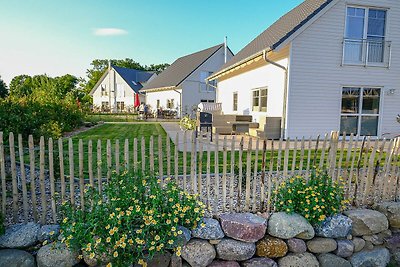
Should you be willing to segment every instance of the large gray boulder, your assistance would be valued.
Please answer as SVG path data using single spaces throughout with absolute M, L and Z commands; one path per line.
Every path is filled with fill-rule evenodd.
M 292 238 L 292 239 L 287 240 L 288 249 L 290 252 L 297 253 L 302 253 L 306 252 L 307 248 L 305 241 L 301 240 L 303 239 Z
M 400 228 L 400 203 L 398 202 L 385 202 L 383 203 L 379 203 L 374 206 L 375 207 L 373 208 L 382 213 L 388 218 L 390 227 L 392 228 L 396 228 L 396 229 Z
M 321 254 L 317 256 L 320 264 L 320 267 L 352 267 L 351 263 L 343 258 L 340 257 L 329 253 L 325 254 Z
M 256 245 L 253 243 L 249 243 L 232 239 L 224 238 L 216 245 L 217 257 L 224 260 L 241 261 L 247 260 L 251 258 L 255 254 L 256 250 Z
M 38 240 L 38 234 L 40 229 L 40 225 L 35 223 L 29 223 L 23 224 L 14 225 L 6 229 L 6 231 L 4 235 L 0 237 L 0 248 L 26 248 L 35 244 Z
M 387 266 L 387 265 L 390 261 L 390 255 L 389 251 L 385 248 L 378 248 L 371 251 L 364 251 L 356 253 L 351 257 L 350 256 L 350 261 L 353 266 L 354 267 L 362 267 L 366 266 L 371 267 L 380 267 Z
M 328 253 L 333 251 L 337 249 L 337 243 L 334 239 L 328 238 L 317 237 L 307 242 L 307 247 L 310 252 L 318 254 L 323 253 Z
M 35 260 L 33 256 L 29 253 L 21 250 L 11 249 L 3 249 L 5 250 L 0 250 L 0 266 L 3 267 L 35 267 Z
M 205 267 L 209 265 L 213 261 L 216 256 L 216 252 L 213 245 L 205 240 L 197 239 L 191 239 L 186 245 L 182 247 L 181 255 L 183 259 L 187 261 L 192 267 Z
M 317 259 L 313 254 L 306 252 L 304 253 L 288 254 L 288 255 L 278 260 L 278 266 L 281 267 L 319 267 L 319 263 Z
M 228 214 L 222 214 L 220 217 L 222 228 L 227 236 L 240 241 L 249 242 L 255 242 L 259 240 L 264 237 L 267 227 L 266 223 L 266 219 L 256 215 L 249 213 L 230 213 Z
M 214 219 L 210 218 L 204 218 L 201 223 L 199 223 L 197 227 L 193 230 L 192 231 L 192 235 L 193 237 L 207 240 L 214 239 L 221 239 L 225 236 L 218 221 Z M 204 224 L 204 227 L 202 227 L 202 224 Z
M 313 238 L 315 234 L 314 229 L 311 225 L 305 218 L 298 214 L 288 214 L 284 212 L 279 212 L 271 215 L 271 216 L 268 222 L 268 233 L 273 236 L 283 239 L 288 239 L 296 237 L 302 239 L 308 240 Z
M 56 242 L 47 245 L 40 248 L 37 254 L 37 259 L 36 257 L 38 267 L 69 267 L 73 266 L 79 262 L 78 253 L 73 251 L 68 248 L 62 243 Z
M 352 232 L 353 236 L 357 236 L 372 235 L 384 231 L 388 229 L 389 225 L 388 221 L 385 215 L 377 211 L 368 209 L 356 209 L 343 212 L 352 220 L 353 224 Z
M 345 238 L 351 233 L 352 227 L 352 221 L 349 217 L 339 214 L 338 214 L 331 217 L 329 217 L 324 221 L 323 221 L 321 225 L 316 228 L 315 231 L 316 236 L 331 238 Z

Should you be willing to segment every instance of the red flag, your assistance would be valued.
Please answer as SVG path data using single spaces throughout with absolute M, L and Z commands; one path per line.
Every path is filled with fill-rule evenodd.
M 136 93 L 135 94 L 134 106 L 135 108 L 140 106 L 140 102 L 139 95 L 140 94 Z

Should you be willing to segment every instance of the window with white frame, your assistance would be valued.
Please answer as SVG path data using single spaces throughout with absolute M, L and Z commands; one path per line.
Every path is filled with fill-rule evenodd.
M 378 136 L 378 129 L 380 110 L 380 104 L 381 88 L 359 87 L 344 87 L 342 90 L 340 132 L 349 136 L 352 132 L 354 135 L 367 136 Z
M 235 92 L 233 94 L 233 111 L 237 111 L 238 109 L 238 94 L 239 93 Z
M 173 109 L 175 107 L 174 103 L 174 99 L 167 99 L 167 101 L 166 108 L 169 109 Z
M 266 112 L 267 110 L 267 99 L 268 89 L 266 88 L 259 88 L 252 91 L 252 111 L 259 112 Z
M 105 102 L 104 100 L 101 104 L 101 111 L 108 112 L 110 110 L 109 103 L 110 102 Z
M 118 101 L 117 104 L 117 111 L 119 112 L 123 112 L 125 109 L 125 105 L 123 101 Z
M 388 45 L 385 41 L 387 18 L 387 12 L 385 9 L 381 9 L 356 6 L 358 7 L 349 6 L 347 9 L 343 60 L 345 64 L 374 64 L 385 63 L 385 55 Z

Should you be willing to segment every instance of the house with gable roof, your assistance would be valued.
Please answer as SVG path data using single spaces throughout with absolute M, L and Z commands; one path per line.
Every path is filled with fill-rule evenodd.
M 386 137 L 400 135 L 400 124 L 396 119 L 400 110 L 400 1 L 386 0 L 306 0 L 278 20 L 247 45 L 210 77 L 208 81 L 217 81 L 216 101 L 222 103 L 223 114 L 242 114 L 251 115 L 254 121 L 259 123 L 259 128 L 251 134 L 268 138 L 270 131 L 278 130 L 278 137 L 287 138 L 316 137 L 333 131 L 361 136 Z
M 105 112 L 130 112 L 134 110 L 135 101 L 138 97 L 140 103 L 145 102 L 145 96 L 141 91 L 144 85 L 156 76 L 157 76 L 154 72 L 125 68 L 111 65 L 95 85 L 90 94 L 93 98 L 93 106 L 98 110 Z
M 154 110 L 159 108 L 175 110 L 179 117 L 188 114 L 192 114 L 193 109 L 197 108 L 197 105 L 201 103 L 210 103 L 215 102 L 215 87 L 206 84 L 206 78 L 211 75 L 223 65 L 225 61 L 231 59 L 233 55 L 230 49 L 223 44 L 220 44 L 179 58 L 157 76 L 146 84 L 141 91 L 146 92 L 146 103 L 150 108 Z

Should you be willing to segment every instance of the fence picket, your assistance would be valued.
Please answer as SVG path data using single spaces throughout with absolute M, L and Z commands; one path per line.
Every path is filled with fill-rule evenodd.
M 283 173 L 284 179 L 286 179 L 288 175 L 288 168 L 289 160 L 290 144 L 290 138 L 288 138 L 285 142 L 285 146 L 284 163 L 284 168 Z
M 305 177 L 306 175 L 306 179 L 307 181 L 310 173 L 310 172 L 312 151 L 312 137 L 310 137 L 308 141 L 308 148 L 307 159 L 306 172 Z
M 3 132 L 0 132 L 0 174 L 1 178 L 2 196 L 2 214 L 5 215 L 6 213 L 6 206 L 7 200 L 6 195 L 7 197 L 6 183 L 6 179 L 5 160 L 4 141 L 3 136 Z
M 229 208 L 230 212 L 232 212 L 234 211 L 233 207 L 234 191 L 234 187 L 235 169 L 235 150 L 236 140 L 236 136 L 233 136 L 231 143 L 231 150 L 230 154 L 231 158 L 230 165 L 231 163 L 230 176 L 230 184 L 229 203 Z
M 125 139 L 124 146 L 124 165 L 125 171 L 129 171 L 130 170 L 129 151 L 129 140 L 127 139 Z
M 101 154 L 102 148 L 102 144 L 100 139 L 98 139 L 97 144 L 97 174 L 98 190 L 101 194 L 102 190 L 102 152 Z
M 304 162 L 305 150 L 305 137 L 303 136 L 301 140 L 300 148 L 301 150 L 300 154 L 299 169 L 301 172 L 303 169 Z
M 92 140 L 89 140 L 88 143 L 88 168 L 89 180 L 90 186 L 94 187 L 93 169 L 93 145 Z
M 175 180 L 177 185 L 179 185 L 179 133 L 176 133 L 175 141 L 174 154 L 174 164 Z
M 84 196 L 85 191 L 84 184 L 84 179 L 83 170 L 84 166 L 83 157 L 83 143 L 82 139 L 79 139 L 78 146 L 78 158 L 79 162 L 78 166 L 79 170 L 79 185 L 80 197 L 80 201 L 81 209 L 84 210 L 85 203 Z
M 274 140 L 271 140 L 271 146 L 269 168 L 268 177 L 268 181 L 267 186 L 268 186 L 267 205 L 267 212 L 268 214 L 271 210 L 271 202 L 272 184 L 272 178 L 274 163 L 274 157 L 275 153 L 274 148 Z
M 56 207 L 55 190 L 55 185 L 54 166 L 54 158 L 53 143 L 53 139 L 49 137 L 48 144 L 48 151 L 49 159 L 48 157 L 49 163 L 49 170 L 50 186 L 51 206 L 53 221 L 55 224 L 57 221 L 57 211 Z
M 112 152 L 111 141 L 108 139 L 106 143 L 106 147 L 107 161 L 107 181 L 108 183 L 111 177 L 112 160 Z
M 193 132 L 190 139 L 191 141 L 191 149 L 190 172 L 191 190 L 192 193 L 196 193 L 197 187 L 196 178 L 196 155 L 197 157 L 196 148 L 196 142 L 195 133 Z
M 10 153 L 11 169 L 12 189 L 12 195 L 13 203 L 12 201 L 13 215 L 13 219 L 15 223 L 17 222 L 18 214 L 18 190 L 17 186 L 16 167 L 16 159 L 14 141 L 14 134 L 10 132 L 9 137 L 9 147 Z
M 226 190 L 227 176 L 227 139 L 225 135 L 223 142 L 223 162 L 222 185 L 222 211 L 225 212 L 226 210 L 226 200 L 227 194 Z
M 145 143 L 145 139 L 142 135 L 141 144 L 141 163 L 142 173 L 144 173 L 146 168 L 146 153 L 145 148 L 146 150 Z
M 242 192 L 243 171 L 243 153 L 244 143 L 244 139 L 245 138 L 241 137 L 239 146 L 238 159 L 239 164 L 238 165 L 238 170 L 239 168 L 238 175 L 238 183 L 237 188 L 238 186 L 237 205 L 237 212 L 240 212 L 241 208 Z
M 159 176 L 161 181 L 161 185 L 163 185 L 163 167 L 163 159 L 162 142 L 162 138 L 160 134 L 158 137 L 158 158 L 159 172 Z
M 66 189 L 65 184 L 65 174 L 64 161 L 63 142 L 62 138 L 59 138 L 58 141 L 58 150 L 59 162 L 60 178 L 61 196 L 61 202 L 63 203 L 65 200 Z
M 167 164 L 167 177 L 170 178 L 171 174 L 171 160 L 170 156 L 171 152 L 170 147 L 170 137 L 168 136 L 166 136 L 166 148 Z
M 138 171 L 138 141 L 136 137 L 135 137 L 133 141 L 133 164 L 134 172 L 137 173 Z
M 379 141 L 380 140 L 376 139 L 371 155 L 369 157 L 369 161 L 368 165 L 367 172 L 365 187 L 362 203 L 365 205 L 367 203 L 367 199 L 370 193 L 371 189 L 372 182 L 374 170 L 375 156 L 378 147 Z M 367 156 L 366 159 L 368 157 L 368 153 L 367 152 Z
M 71 204 L 74 205 L 75 205 L 75 194 L 74 175 L 74 162 L 73 143 L 71 138 L 70 137 L 68 141 L 69 157 L 69 167 L 70 185 L 70 196 Z
M 296 167 L 296 163 L 297 159 L 296 160 L 297 154 L 297 146 L 298 140 L 296 136 L 294 143 L 293 151 L 292 156 L 292 161 L 291 172 L 290 172 L 292 177 L 293 176 L 295 172 Z
M 27 195 L 26 176 L 24 160 L 24 150 L 23 145 L 22 136 L 20 133 L 18 136 L 19 162 L 20 160 L 20 174 L 22 191 L 23 201 L 23 202 L 24 221 L 28 223 L 28 199 Z
M 201 141 L 199 141 L 198 144 L 199 151 L 198 152 L 199 156 L 197 174 L 198 178 L 197 179 L 197 191 L 201 196 L 202 192 L 202 182 L 203 164 L 203 142 Z
M 325 157 L 326 147 L 328 140 L 328 134 L 325 134 L 325 137 L 323 143 L 321 154 L 319 162 L 319 164 L 318 168 L 321 169 L 322 169 L 325 162 Z
M 246 186 L 245 211 L 247 212 L 249 211 L 250 203 L 250 198 L 251 180 L 251 164 L 252 146 L 252 139 L 250 136 L 249 140 L 247 152 L 246 172 Z
M 256 192 L 257 194 L 258 175 L 258 165 L 259 147 L 259 140 L 261 140 L 257 138 L 256 143 L 255 157 L 254 164 L 254 172 L 252 188 L 252 211 L 255 212 L 256 212 L 257 206 L 257 197 Z
M 29 134 L 28 141 L 29 152 L 30 168 L 30 185 L 31 195 L 32 207 L 33 217 L 35 221 L 38 221 L 38 211 L 37 207 L 36 190 L 36 186 L 35 177 L 36 179 L 35 170 L 36 172 L 35 165 L 35 158 L 34 145 L 33 136 Z
M 39 155 L 40 159 L 40 171 L 39 178 L 40 184 L 41 204 L 42 213 L 41 216 L 41 224 L 45 224 L 47 215 L 47 201 L 46 197 L 45 178 L 45 145 L 44 138 L 42 135 L 40 138 L 40 151 Z
M 186 192 L 187 190 L 187 179 L 186 175 L 187 171 L 187 134 L 185 130 L 183 137 L 183 187 Z
M 116 174 L 119 174 L 120 172 L 120 144 L 118 139 L 116 139 L 115 142 L 115 170 Z
M 214 159 L 215 163 L 214 170 L 214 194 L 214 213 L 217 213 L 219 196 L 219 184 L 220 186 L 219 179 L 219 135 L 217 134 L 215 134 L 215 146 Z

